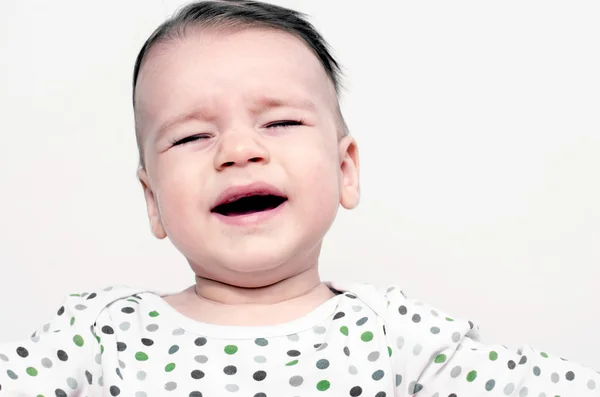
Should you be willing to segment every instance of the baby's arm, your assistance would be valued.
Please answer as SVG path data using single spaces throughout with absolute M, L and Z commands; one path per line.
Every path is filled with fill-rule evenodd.
M 472 322 L 453 318 L 447 314 L 423 304 L 405 298 L 401 291 L 396 288 L 387 292 L 388 306 L 386 313 L 387 339 L 392 351 L 393 366 L 396 371 L 397 396 L 419 395 L 444 397 L 457 396 L 579 397 L 600 397 L 600 372 L 535 349 L 528 345 L 514 352 L 501 345 L 485 345 L 479 341 L 478 329 Z
M 30 338 L 12 343 L 0 343 L 0 396 L 83 396 L 88 394 L 99 367 L 95 362 L 96 355 L 100 354 L 100 345 L 96 335 L 94 319 L 96 293 L 84 297 L 76 296 L 67 297 L 50 322 L 37 329 Z

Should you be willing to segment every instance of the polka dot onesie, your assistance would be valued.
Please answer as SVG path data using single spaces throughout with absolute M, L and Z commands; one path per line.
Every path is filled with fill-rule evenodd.
M 391 287 L 381 291 L 367 284 L 347 284 L 327 283 L 337 295 L 306 316 L 277 326 L 253 327 L 219 326 L 197 322 L 178 313 L 163 300 L 160 293 L 117 286 L 90 293 L 74 294 L 68 297 L 50 322 L 42 326 L 28 339 L 12 344 L 0 344 L 0 396 L 188 396 L 193 397 L 232 396 L 268 397 L 297 396 L 367 396 L 372 397 L 399 396 L 452 397 L 482 396 L 583 397 L 600 396 L 600 374 L 593 370 L 534 349 L 528 346 L 512 351 L 501 345 L 484 345 L 479 341 L 478 328 L 471 321 L 456 319 L 421 302 L 406 298 L 399 288 Z

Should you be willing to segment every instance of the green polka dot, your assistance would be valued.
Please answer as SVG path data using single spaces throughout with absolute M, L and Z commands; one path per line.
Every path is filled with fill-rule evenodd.
M 392 350 L 391 347 L 388 346 L 387 348 L 388 350 L 388 354 L 391 358 L 392 354 Z
M 98 335 L 94 335 L 98 343 L 101 343 L 101 339 Z
M 489 354 L 489 358 L 492 362 L 493 361 L 497 360 L 498 356 L 498 353 L 494 351 L 491 351 Z
M 153 311 L 149 313 L 149 316 L 152 317 L 158 317 L 159 315 L 160 314 L 156 311 Z
M 472 382 L 476 379 L 477 375 L 477 372 L 474 370 L 467 374 L 467 380 L 468 382 Z
M 235 345 L 227 345 L 224 349 L 225 353 L 229 355 L 233 355 L 234 354 L 238 351 L 238 347 Z
M 73 338 L 74 343 L 78 346 L 81 347 L 84 345 L 84 341 L 81 335 L 75 335 Z
M 105 346 L 101 345 L 101 354 L 105 353 L 104 352 L 104 347 Z
M 450 322 L 454 321 L 455 320 L 449 317 L 446 317 L 446 320 Z
M 317 388 L 320 391 L 325 391 L 329 389 L 330 387 L 330 382 L 326 380 L 323 380 L 319 382 L 318 381 Z
M 368 342 L 372 340 L 373 338 L 373 333 L 369 331 L 365 331 L 361 336 L 361 340 L 365 342 Z
M 73 326 L 75 322 L 75 317 L 72 317 L 70 321 L 70 325 Z
M 292 360 L 294 361 L 291 361 L 285 364 L 287 366 L 291 366 L 295 365 L 300 361 L 296 360 Z
M 447 357 L 445 354 L 441 354 L 437 355 L 434 361 L 436 363 L 444 363 L 446 361 Z
M 71 294 L 70 295 L 70 296 L 75 297 L 79 297 L 82 295 L 75 293 Z
M 174 363 L 168 363 L 170 364 L 166 365 L 165 370 L 166 372 L 170 372 L 174 370 L 176 366 L 176 364 Z
M 543 352 L 541 352 L 540 355 L 545 358 L 549 358 L 548 357 L 547 353 Z
M 135 356 L 136 360 L 140 361 L 144 361 L 148 360 L 148 355 L 146 353 L 142 352 L 137 352 Z
M 46 396 L 39 394 L 41 395 L 37 395 L 36 397 L 44 397 Z
M 347 326 L 344 326 L 340 327 L 340 332 L 346 336 L 348 336 L 349 333 L 348 328 Z
M 38 371 L 34 368 L 33 367 L 29 367 L 26 369 L 26 373 L 31 376 L 33 377 L 38 375 Z
M 133 299 L 129 298 L 131 299 L 127 299 L 127 301 L 135 303 L 139 303 L 137 300 Z

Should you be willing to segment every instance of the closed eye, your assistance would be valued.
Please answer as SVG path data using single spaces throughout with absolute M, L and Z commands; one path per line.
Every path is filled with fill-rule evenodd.
M 173 146 L 182 145 L 191 142 L 207 139 L 211 137 L 211 135 L 207 134 L 196 134 L 198 135 L 194 135 L 183 138 L 178 140 L 174 139 L 170 140 Z
M 287 127 L 304 125 L 304 121 L 302 120 L 283 120 L 285 121 L 280 121 L 267 125 L 266 128 L 281 127 L 287 128 Z

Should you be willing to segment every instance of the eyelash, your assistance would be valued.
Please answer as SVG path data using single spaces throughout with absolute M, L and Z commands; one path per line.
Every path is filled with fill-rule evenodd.
M 182 145 L 187 143 L 210 138 L 212 136 L 209 134 L 199 134 L 191 136 L 177 140 L 172 138 L 171 142 L 173 146 Z M 304 125 L 304 119 L 298 120 L 286 120 L 272 123 L 266 126 L 266 128 L 280 127 L 281 128 L 287 128 L 295 126 L 299 126 Z

